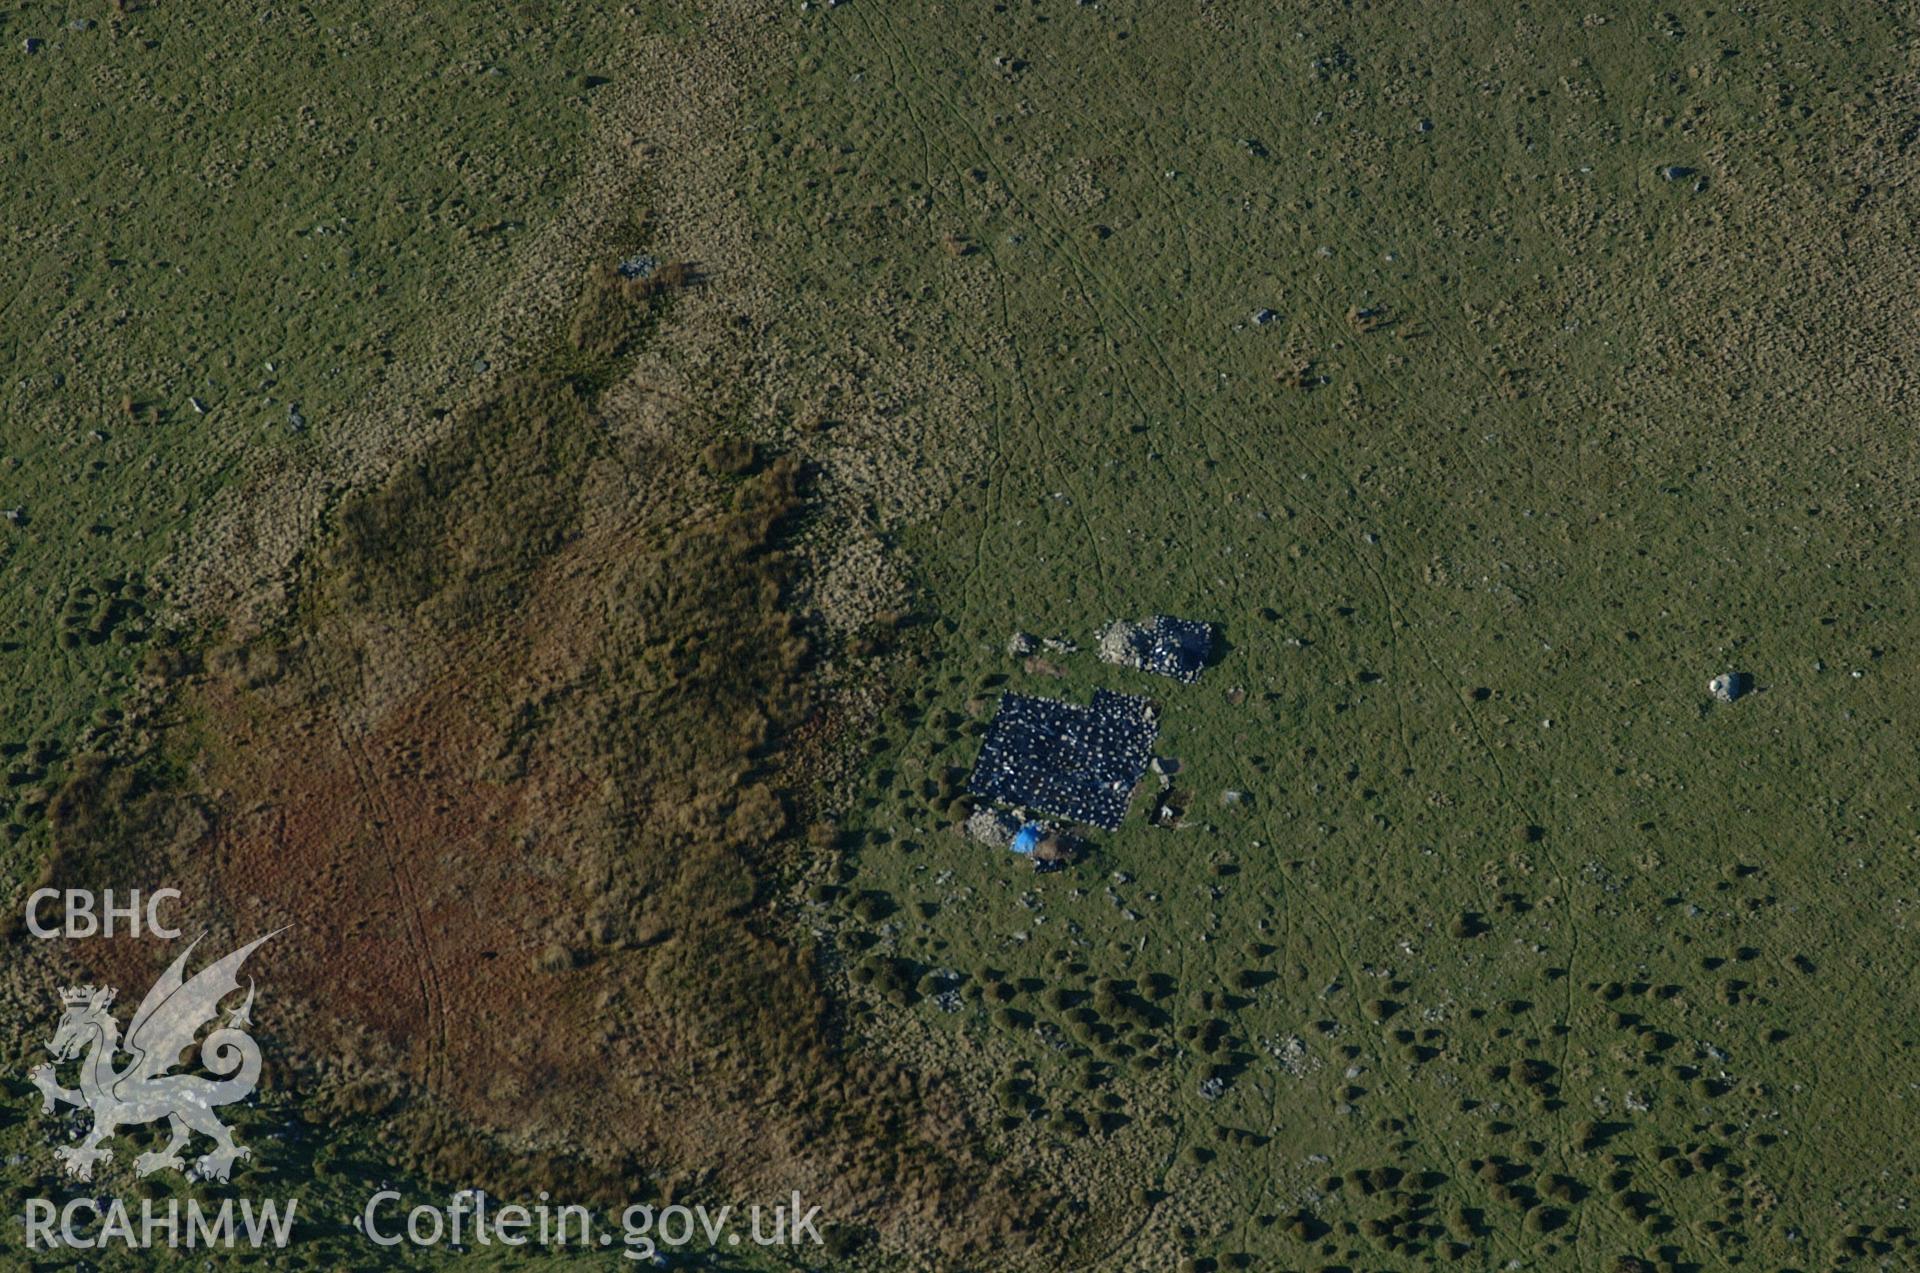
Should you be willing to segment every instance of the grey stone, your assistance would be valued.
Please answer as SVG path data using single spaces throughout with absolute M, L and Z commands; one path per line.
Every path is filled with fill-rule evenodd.
M 982 809 L 975 812 L 967 819 L 966 830 L 970 837 L 991 847 L 1007 849 L 1020 828 L 1020 820 L 1003 811 Z

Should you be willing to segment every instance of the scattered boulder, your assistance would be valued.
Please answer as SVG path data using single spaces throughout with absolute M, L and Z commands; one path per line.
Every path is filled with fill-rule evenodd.
M 1008 849 L 1021 826 L 1020 821 L 1005 810 L 981 809 L 970 815 L 965 824 L 968 836 L 981 843 L 999 849 Z
M 1730 703 L 1747 693 L 1750 687 L 1750 678 L 1747 674 L 1738 672 L 1726 672 L 1715 676 L 1708 682 L 1708 691 L 1712 697 L 1721 702 Z
M 1023 658 L 1035 653 L 1040 644 L 1038 638 L 1025 632 L 1016 631 L 1009 638 L 1006 645 L 1006 652 L 1009 657 Z
M 1195 682 L 1204 668 L 1212 649 L 1213 629 L 1208 623 L 1157 615 L 1137 623 L 1120 620 L 1112 622 L 1100 632 L 1097 648 L 1100 658 L 1108 663 L 1135 668 L 1187 683 Z
M 1177 828 L 1183 825 L 1188 802 L 1187 794 L 1169 787 L 1163 789 L 1159 801 L 1150 817 L 1150 821 L 1153 825 L 1168 829 Z

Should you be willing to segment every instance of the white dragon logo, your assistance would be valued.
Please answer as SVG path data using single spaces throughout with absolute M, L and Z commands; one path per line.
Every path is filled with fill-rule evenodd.
M 239 988 L 237 973 L 249 954 L 277 933 L 268 933 L 186 979 L 182 972 L 198 939 L 159 977 L 133 1016 L 125 1042 L 128 1063 L 116 1070 L 115 1058 L 122 1051 L 119 1027 L 109 1008 L 117 991 L 110 987 L 71 987 L 60 991 L 65 1010 L 48 1050 L 60 1065 L 85 1052 L 77 1090 L 60 1087 L 53 1064 L 41 1063 L 27 1075 L 43 1096 L 43 1113 L 52 1113 L 59 1102 L 92 1110 L 94 1126 L 81 1144 L 55 1149 L 69 1177 L 90 1181 L 96 1162 L 111 1161 L 112 1150 L 104 1145 L 120 1127 L 167 1119 L 172 1139 L 162 1151 L 139 1154 L 133 1166 L 141 1178 L 164 1169 L 186 1171 L 180 1152 L 195 1131 L 213 1139 L 218 1148 L 195 1163 L 202 1177 L 226 1182 L 234 1161 L 252 1156 L 214 1115 L 215 1108 L 244 1098 L 254 1089 L 262 1064 L 258 1043 L 246 1032 L 255 993 L 250 979 L 245 1001 L 201 1042 L 200 1061 L 218 1080 L 191 1074 L 170 1074 L 203 1026 L 216 1017 L 221 1000 Z

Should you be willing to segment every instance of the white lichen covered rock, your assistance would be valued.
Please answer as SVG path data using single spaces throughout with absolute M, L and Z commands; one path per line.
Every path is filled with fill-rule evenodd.
M 1001 810 L 979 809 L 970 815 L 966 822 L 966 831 L 974 840 L 992 847 L 1004 849 L 1008 847 L 1020 828 L 1020 821 L 1009 813 Z
M 1714 676 L 1708 683 L 1708 692 L 1719 701 L 1731 704 L 1746 691 L 1746 678 L 1743 673 L 1727 672 Z

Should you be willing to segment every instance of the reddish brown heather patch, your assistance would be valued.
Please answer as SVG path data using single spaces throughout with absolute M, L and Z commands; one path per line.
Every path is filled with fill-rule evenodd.
M 780 782 L 786 739 L 821 729 L 799 680 L 809 654 L 782 605 L 789 565 L 778 548 L 779 526 L 798 506 L 799 466 L 782 461 L 747 479 L 714 478 L 658 448 L 630 442 L 567 383 L 524 384 L 466 414 L 447 448 L 340 510 L 284 628 L 215 655 L 182 694 L 182 714 L 200 741 L 195 782 L 214 805 L 209 832 L 172 836 L 175 870 L 189 872 L 235 932 L 294 925 L 273 957 L 273 994 L 300 1000 L 313 1018 L 289 1039 L 343 1109 L 362 1099 L 369 1056 L 387 1057 L 398 1104 L 371 1101 L 408 1129 L 425 1165 L 463 1182 L 512 1179 L 511 1156 L 481 1153 L 471 1132 L 578 1157 L 619 1193 L 633 1177 L 750 1200 L 799 1188 L 834 1214 L 906 1244 L 958 1252 L 1003 1243 L 1012 1226 L 1036 1228 L 1035 1206 L 973 1156 L 965 1102 L 925 1078 L 839 1053 L 807 948 L 794 946 L 771 904 L 790 828 Z

